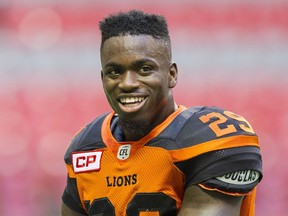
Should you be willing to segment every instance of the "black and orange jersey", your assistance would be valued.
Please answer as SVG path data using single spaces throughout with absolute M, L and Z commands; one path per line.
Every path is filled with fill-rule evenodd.
M 173 113 L 163 122 L 156 127 L 147 135 L 138 141 L 120 142 L 116 140 L 111 125 L 118 117 L 113 112 L 100 116 L 78 133 L 72 141 L 65 155 L 65 160 L 68 172 L 67 185 L 62 198 L 64 203 L 77 212 L 89 215 L 146 215 L 147 211 L 151 215 L 176 215 L 180 208 L 185 189 L 192 185 L 197 185 L 208 190 L 216 190 L 223 193 L 234 195 L 245 195 L 240 215 L 253 215 L 253 208 L 255 196 L 255 187 L 262 177 L 262 162 L 257 137 L 249 123 L 242 117 L 231 112 L 215 107 L 193 107 L 188 109 L 183 106 L 179 106 L 178 110 Z M 240 182 L 233 187 L 234 182 Z

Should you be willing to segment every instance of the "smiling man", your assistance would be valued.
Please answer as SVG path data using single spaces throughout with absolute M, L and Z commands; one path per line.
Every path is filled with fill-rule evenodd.
M 65 155 L 68 174 L 67 185 L 63 194 L 62 215 L 105 215 L 110 216 L 117 215 L 198 215 L 209 215 L 250 216 L 254 215 L 255 187 L 262 178 L 262 164 L 257 137 L 249 123 L 242 117 L 229 111 L 215 107 L 194 107 L 188 108 L 176 104 L 171 90 L 176 86 L 178 75 L 177 65 L 172 62 L 171 44 L 165 17 L 133 10 L 128 12 L 111 15 L 99 23 L 102 36 L 101 48 L 102 80 L 104 92 L 114 112 L 101 115 L 79 132 L 72 141 Z
M 156 126 L 163 121 L 172 113 L 177 109 L 172 94 L 172 88 L 175 87 L 177 79 L 177 69 L 175 64 L 171 63 L 170 44 L 168 39 L 156 39 L 149 35 L 127 35 L 123 37 L 111 37 L 105 41 L 101 50 L 102 74 L 103 86 L 109 102 L 113 109 L 119 116 L 119 124 L 123 131 L 127 140 L 138 140 L 147 134 Z

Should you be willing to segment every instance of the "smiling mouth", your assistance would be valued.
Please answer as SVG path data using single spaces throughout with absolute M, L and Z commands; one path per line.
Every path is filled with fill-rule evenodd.
M 124 97 L 126 98 L 121 98 L 120 101 L 121 104 L 125 106 L 130 107 L 136 106 L 145 100 L 145 97 Z
M 124 97 L 120 98 L 119 102 L 119 106 L 122 111 L 125 112 L 129 113 L 138 111 L 144 106 L 145 102 L 147 99 L 147 97 L 142 97 L 144 96 L 135 97 L 136 96 L 132 97 Z

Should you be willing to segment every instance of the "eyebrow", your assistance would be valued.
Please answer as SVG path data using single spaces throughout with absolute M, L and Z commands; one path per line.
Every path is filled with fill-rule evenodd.
M 133 66 L 136 66 L 143 65 L 143 64 L 148 62 L 149 64 L 149 62 L 155 64 L 157 63 L 149 58 L 144 58 L 139 60 L 138 60 L 133 63 Z
M 145 58 L 138 60 L 132 63 L 132 67 L 139 67 L 140 65 L 144 65 L 143 64 L 148 62 L 149 64 L 149 62 L 154 64 L 157 65 L 158 65 L 157 63 L 149 58 Z M 105 68 L 110 67 L 114 67 L 118 68 L 122 67 L 121 64 L 119 64 L 114 62 L 110 62 L 106 64 L 105 67 Z
M 103 68 L 110 67 L 121 67 L 121 65 L 113 62 L 105 64 L 105 67 Z

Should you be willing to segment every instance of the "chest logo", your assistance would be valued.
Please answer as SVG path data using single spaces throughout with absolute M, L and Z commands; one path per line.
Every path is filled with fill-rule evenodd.
M 127 160 L 125 159 L 129 158 L 131 149 L 131 145 L 129 144 L 124 145 L 120 146 L 118 150 L 117 157 L 119 160 Z
M 86 172 L 92 171 L 96 171 L 100 169 L 100 164 L 103 151 L 91 151 L 91 152 L 87 152 L 73 153 L 72 155 L 72 159 L 73 169 L 75 173 Z

